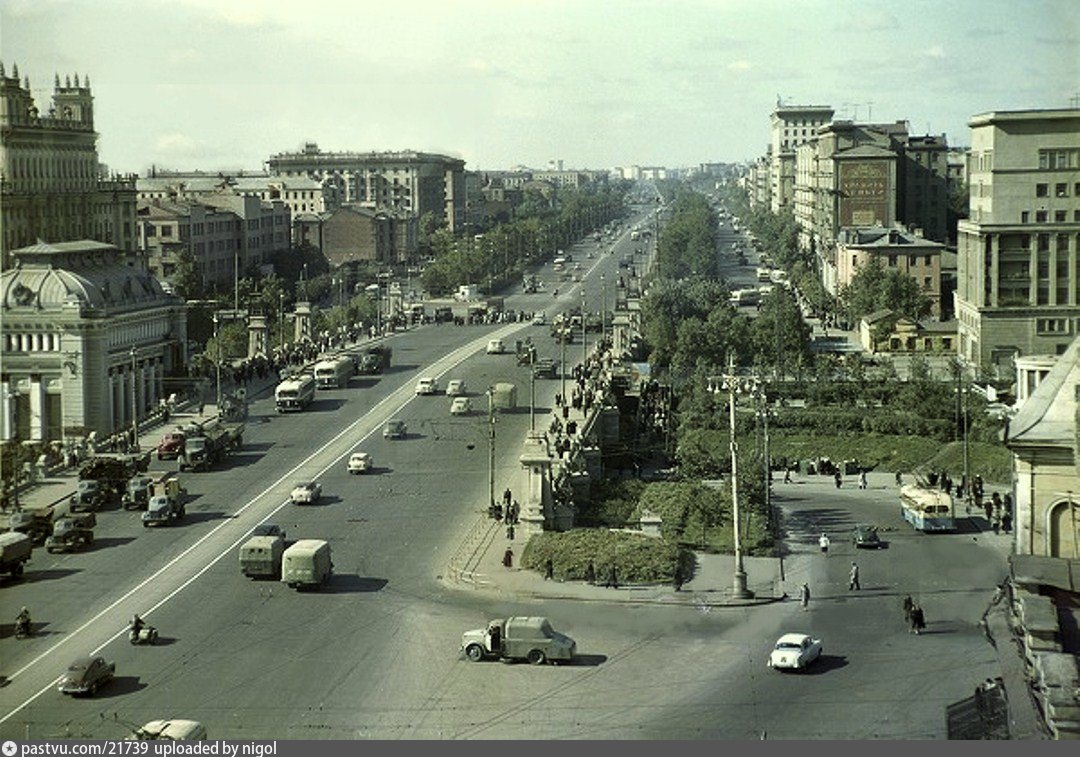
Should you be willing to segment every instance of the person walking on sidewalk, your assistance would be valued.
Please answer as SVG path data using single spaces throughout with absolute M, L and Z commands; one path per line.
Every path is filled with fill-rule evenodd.
M 596 584 L 596 575 L 594 563 L 590 560 L 586 568 L 584 577 L 586 582 L 590 584 Z
M 810 598 L 810 591 L 807 583 L 804 582 L 800 588 L 800 603 L 803 609 L 807 609 Z
M 842 484 L 842 475 L 839 469 L 836 469 L 834 473 L 835 488 L 840 489 Z
M 827 556 L 830 544 L 830 540 L 826 533 L 823 532 L 819 539 L 819 544 L 821 552 L 823 555 Z
M 859 488 L 863 490 L 867 489 L 867 476 L 865 471 L 860 471 L 858 481 Z
M 849 591 L 854 590 L 861 590 L 861 587 L 859 577 L 859 569 L 856 562 L 851 562 L 851 568 L 849 576 Z
M 911 621 L 911 615 L 914 608 L 915 604 L 911 596 L 907 595 L 904 599 L 902 605 L 905 623 L 910 625 Z
M 608 571 L 607 582 L 606 580 L 605 587 L 618 589 L 618 583 L 616 565 L 611 564 Z
M 910 617 L 910 621 L 911 627 L 910 631 L 918 635 L 925 629 L 925 618 L 923 609 L 917 604 L 913 604 Z
M 502 563 L 504 567 L 508 569 L 512 568 L 513 562 L 513 551 L 511 547 L 507 547 L 505 551 L 502 559 Z
M 553 580 L 554 569 L 552 557 L 548 557 L 545 562 L 544 580 Z

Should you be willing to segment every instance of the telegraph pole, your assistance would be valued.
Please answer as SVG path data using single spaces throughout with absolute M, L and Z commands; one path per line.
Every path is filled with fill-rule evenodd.
M 495 446 L 495 419 L 493 399 L 494 399 L 494 387 L 490 385 L 487 392 L 489 401 L 488 407 L 489 443 L 489 512 L 493 512 L 495 505 L 495 459 L 496 455 Z

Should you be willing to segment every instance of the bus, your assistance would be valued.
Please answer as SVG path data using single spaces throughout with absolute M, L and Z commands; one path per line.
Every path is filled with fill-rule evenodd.
M 347 357 L 338 357 L 318 362 L 314 368 L 314 372 L 317 389 L 343 388 L 347 386 L 350 378 L 354 375 L 355 367 L 353 360 Z
M 305 374 L 288 378 L 280 383 L 275 390 L 275 400 L 276 408 L 279 413 L 294 411 L 301 411 L 313 401 L 315 395 L 316 381 L 312 375 Z
M 902 516 L 917 530 L 927 532 L 947 532 L 956 530 L 955 507 L 952 497 L 943 491 L 910 484 L 902 487 L 900 496 Z

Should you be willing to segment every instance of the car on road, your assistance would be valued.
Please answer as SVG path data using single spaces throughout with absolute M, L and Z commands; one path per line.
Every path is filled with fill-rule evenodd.
M 501 339 L 493 339 L 488 341 L 486 349 L 486 354 L 502 354 L 506 351 L 504 343 Z
M 877 549 L 882 547 L 883 543 L 878 535 L 876 527 L 866 524 L 858 524 L 853 528 L 852 535 L 852 542 L 854 547 L 859 548 L 866 548 Z
M 370 471 L 373 466 L 373 461 L 371 455 L 365 452 L 355 452 L 350 456 L 347 466 L 349 474 L 358 474 Z
M 464 396 L 467 392 L 465 381 L 460 379 L 449 380 L 447 384 L 446 393 L 447 396 L 452 397 Z
M 450 408 L 450 414 L 456 416 L 469 415 L 473 410 L 471 400 L 467 397 L 457 397 L 453 399 Z
M 313 481 L 299 483 L 291 492 L 290 499 L 293 504 L 315 504 L 321 496 L 322 489 L 320 483 Z
M 407 433 L 407 427 L 405 421 L 398 419 L 391 419 L 384 424 L 383 435 L 384 439 L 404 439 Z
M 263 523 L 256 526 L 251 532 L 251 536 L 255 537 L 260 536 L 279 537 L 284 540 L 286 537 L 286 531 L 276 524 L 270 523 Z
M 72 695 L 83 694 L 92 696 L 104 685 L 113 679 L 115 675 L 115 663 L 109 662 L 100 656 L 82 656 L 74 660 L 68 667 L 61 678 L 58 689 L 61 693 Z
M 415 389 L 416 395 L 432 395 L 438 393 L 438 381 L 433 377 L 423 377 L 418 380 Z
M 531 325 L 546 325 L 547 321 L 545 313 L 541 312 L 536 312 L 533 316 L 531 320 Z
M 807 634 L 795 633 L 785 634 L 779 638 L 770 654 L 767 665 L 775 669 L 782 670 L 786 669 L 797 670 L 802 670 L 819 658 L 822 652 L 822 643 L 820 639 L 814 639 Z

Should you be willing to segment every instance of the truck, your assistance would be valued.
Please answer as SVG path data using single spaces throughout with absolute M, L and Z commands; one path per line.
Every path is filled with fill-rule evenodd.
M 69 499 L 69 512 L 95 511 L 106 505 L 117 504 L 121 502 L 129 480 L 133 476 L 148 469 L 151 453 L 148 451 L 144 453 L 130 454 L 99 454 L 87 461 L 79 470 L 79 483 L 76 493 Z
M 553 379 L 558 377 L 558 373 L 559 363 L 553 359 L 549 358 L 542 358 L 535 361 L 532 368 L 534 378 L 546 378 Z
M 275 404 L 278 413 L 297 411 L 302 411 L 314 400 L 316 385 L 315 377 L 307 373 L 287 378 L 278 384 L 275 390 Z
M 367 375 L 374 375 L 381 374 L 391 366 L 392 348 L 388 346 L 378 345 L 367 348 L 361 358 L 361 362 L 360 373 Z
M 178 499 L 169 497 L 165 495 L 156 495 L 150 499 L 146 511 L 142 513 L 141 519 L 144 527 L 163 525 L 170 525 L 183 519 L 186 513 L 184 504 Z
M 479 298 L 479 288 L 476 284 L 459 285 L 454 295 L 454 299 L 460 302 L 466 302 L 473 301 Z
M 0 534 L 0 573 L 9 573 L 13 579 L 21 576 L 24 570 L 24 564 L 30 560 L 33 547 L 32 540 L 26 534 L 13 531 Z
M 145 509 L 150 497 L 159 493 L 167 493 L 167 489 L 181 490 L 176 471 L 152 471 L 145 473 L 139 473 L 129 479 L 122 500 L 123 509 Z
M 327 541 L 315 539 L 302 539 L 292 545 L 282 553 L 281 572 L 281 581 L 291 588 L 302 589 L 322 586 L 331 576 L 333 567 L 330 546 Z
M 507 382 L 501 382 L 494 384 L 491 390 L 492 408 L 499 411 L 508 412 L 516 409 L 517 393 L 517 389 L 515 384 Z
M 33 544 L 42 545 L 53 530 L 54 512 L 52 506 L 33 510 L 21 510 L 13 513 L 8 517 L 7 532 L 24 534 Z
M 317 389 L 323 389 L 344 388 L 348 386 L 349 379 L 354 375 L 355 365 L 349 357 L 342 356 L 321 361 L 315 365 L 314 372 Z
M 561 661 L 571 661 L 576 653 L 576 644 L 573 639 L 554 630 L 547 618 L 531 616 L 518 616 L 492 620 L 484 628 L 467 631 L 462 636 L 461 650 L 469 661 L 477 662 L 491 658 L 506 660 L 526 660 L 536 666 L 550 660 L 554 665 Z
M 96 524 L 96 516 L 91 512 L 58 519 L 54 524 L 53 533 L 46 540 L 44 545 L 48 553 L 79 551 L 93 544 L 93 528 Z
M 230 454 L 242 448 L 242 439 L 245 428 L 243 423 L 231 423 L 215 422 L 201 427 L 198 433 L 189 437 L 186 442 L 186 453 L 179 466 L 180 470 L 207 470 Z
M 239 553 L 239 561 L 241 573 L 246 576 L 252 578 L 263 576 L 280 579 L 282 567 L 282 556 L 285 550 L 285 539 L 280 535 L 267 535 L 253 536 L 241 545 Z
M 536 274 L 526 274 L 523 278 L 522 289 L 523 293 L 527 294 L 536 293 L 539 287 L 539 283 Z

